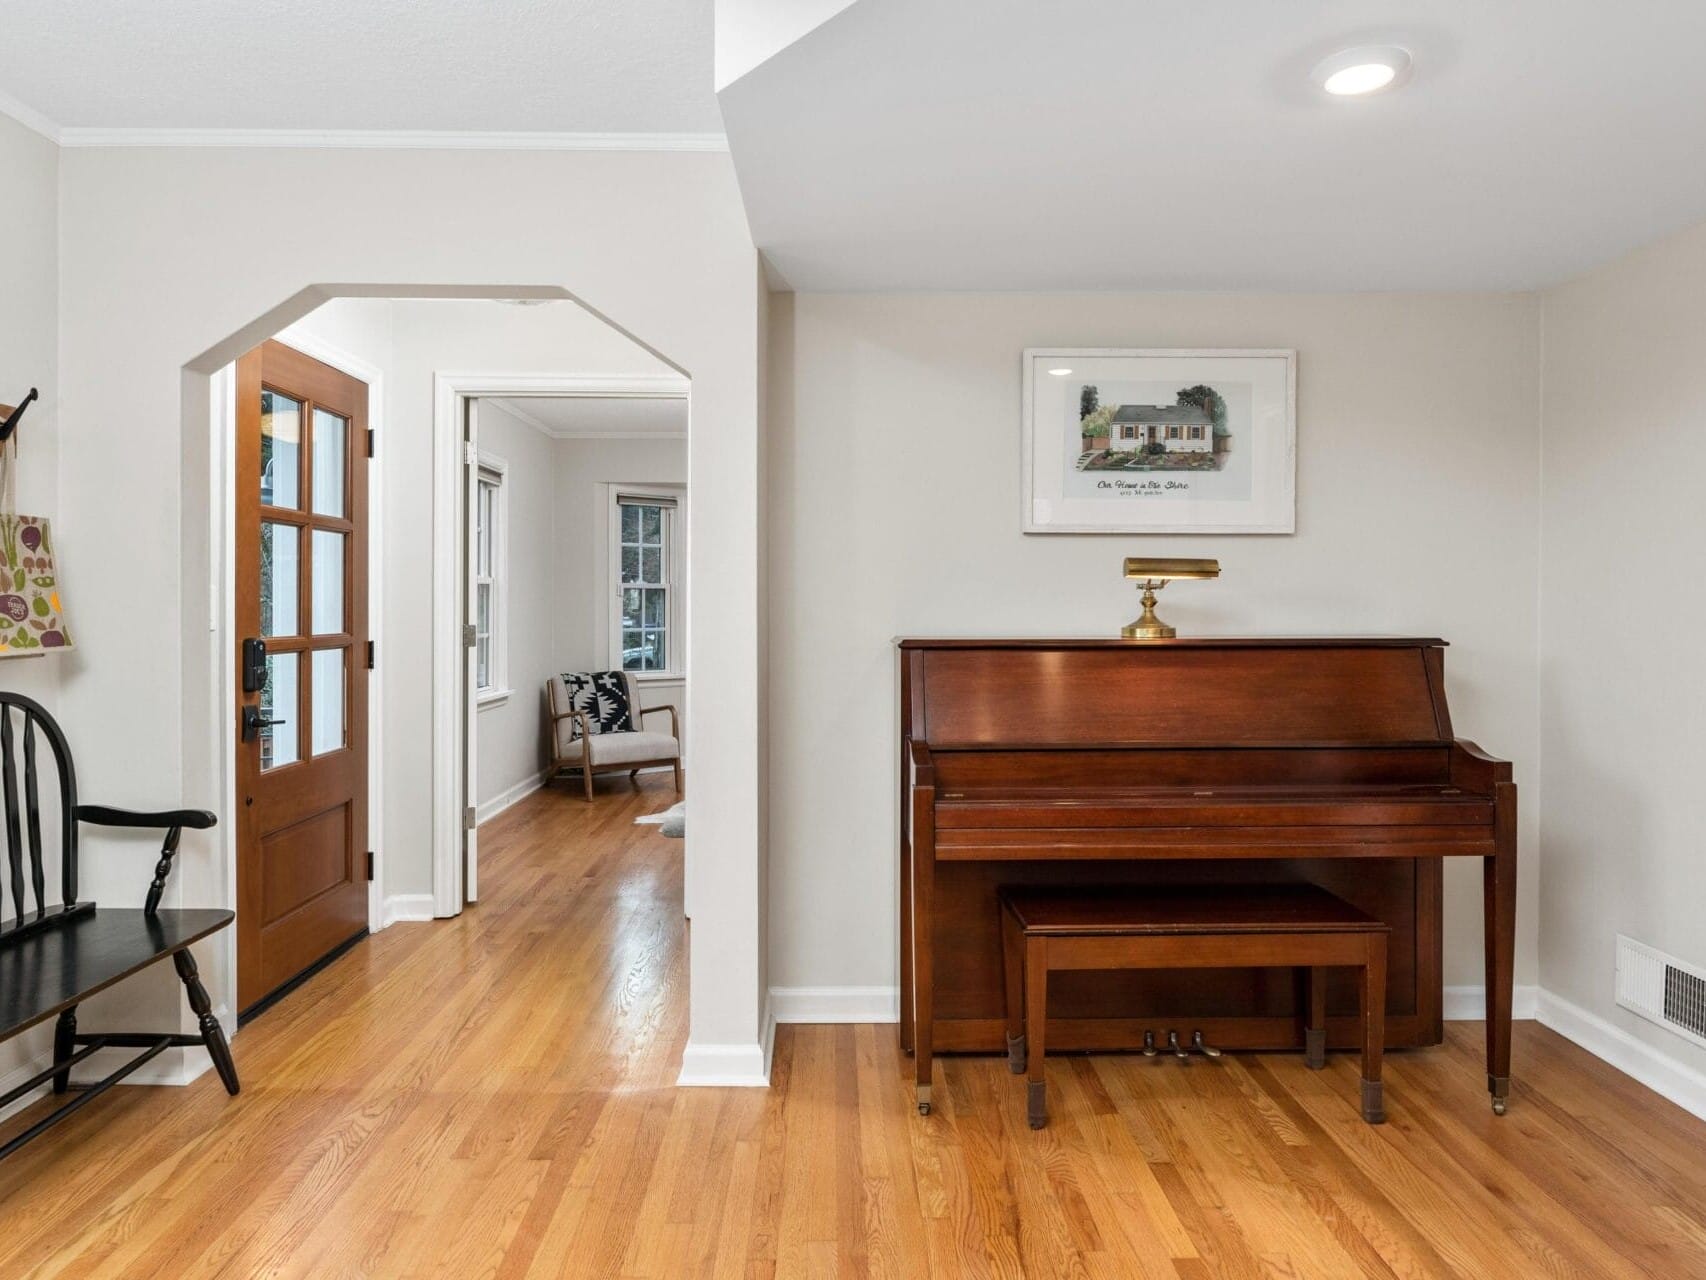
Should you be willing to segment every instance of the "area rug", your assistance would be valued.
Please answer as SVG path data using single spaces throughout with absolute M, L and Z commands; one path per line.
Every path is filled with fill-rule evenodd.
M 659 825 L 662 836 L 674 838 L 683 838 L 685 830 L 685 802 L 683 801 L 660 813 L 641 816 L 635 819 L 636 825 Z

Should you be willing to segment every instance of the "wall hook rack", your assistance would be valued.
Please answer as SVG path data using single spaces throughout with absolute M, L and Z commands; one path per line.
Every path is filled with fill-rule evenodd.
M 38 398 L 38 390 L 32 387 L 22 401 L 15 406 L 0 405 L 0 417 L 4 417 L 0 424 L 0 445 L 10 439 L 28 406 Z

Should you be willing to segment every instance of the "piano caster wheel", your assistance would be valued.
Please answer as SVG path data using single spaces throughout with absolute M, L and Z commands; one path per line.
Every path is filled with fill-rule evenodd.
M 931 1085 L 919 1085 L 916 1090 L 917 1108 L 919 1116 L 927 1116 L 931 1114 L 932 1104 Z
M 927 1116 L 931 1114 L 931 1104 L 928 1102 L 920 1102 L 916 1105 L 919 1116 Z
M 1181 1044 L 1178 1033 L 1170 1029 L 1167 1034 L 1167 1048 L 1178 1059 L 1183 1060 L 1188 1059 L 1189 1053 L 1188 1049 Z
M 1495 1115 L 1502 1116 L 1506 1114 L 1509 1089 L 1509 1077 L 1497 1077 L 1490 1074 L 1487 1078 L 1491 1099 L 1492 1109 Z
M 1157 1056 L 1158 1052 L 1156 1045 L 1154 1032 L 1150 1030 L 1145 1030 L 1143 1039 L 1142 1054 L 1147 1058 L 1153 1058 Z
M 1192 1034 L 1191 1048 L 1212 1059 L 1216 1059 L 1222 1056 L 1221 1050 L 1207 1044 L 1201 1031 L 1196 1029 Z

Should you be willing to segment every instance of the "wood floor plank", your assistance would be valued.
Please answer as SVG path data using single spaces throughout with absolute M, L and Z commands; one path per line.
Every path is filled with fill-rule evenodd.
M 917 1116 L 894 1026 L 784 1026 L 777 1031 L 771 1090 L 675 1090 L 685 1036 L 688 930 L 681 916 L 682 845 L 632 820 L 674 802 L 665 779 L 603 782 L 592 805 L 560 789 L 535 794 L 482 827 L 482 901 L 454 921 L 397 925 L 365 941 L 241 1031 L 234 1041 L 245 1092 L 229 1100 L 210 1075 L 185 1089 L 120 1088 L 0 1166 L 0 1276 L 185 1280 L 222 1277 L 765 1280 L 1001 1277 L 1187 1280 L 1274 1276 L 1444 1278 L 1706 1276 L 1706 1126 L 1540 1026 L 1518 1024 L 1511 1112 L 1500 1120 L 1486 1108 L 1479 1024 L 1450 1024 L 1443 1047 L 1388 1056 L 1388 1125 L 1360 1121 L 1353 1056 L 1309 1072 L 1297 1055 L 1230 1055 L 1217 1063 L 1109 1055 L 1049 1058 L 1050 1127 L 1028 1129 L 1023 1085 L 998 1058 L 942 1057 L 933 1115 Z M 0 1126 L 14 1133 L 41 1104 Z

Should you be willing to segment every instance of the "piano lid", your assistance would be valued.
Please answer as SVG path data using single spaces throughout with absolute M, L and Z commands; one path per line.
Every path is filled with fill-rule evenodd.
M 1441 640 L 1428 638 L 1198 638 L 1161 641 L 902 639 L 909 698 L 903 713 L 908 736 L 937 748 L 1327 744 L 1363 745 L 1439 743 L 1452 737 L 1443 692 Z
M 1210 637 L 1194 636 L 1149 640 L 1128 639 L 1119 637 L 1021 637 L 999 638 L 958 637 L 897 637 L 894 642 L 901 650 L 974 648 L 978 649 L 1083 648 L 1338 648 L 1445 648 L 1450 642 L 1436 637 L 1357 636 L 1328 637 L 1312 636 L 1284 637 Z

